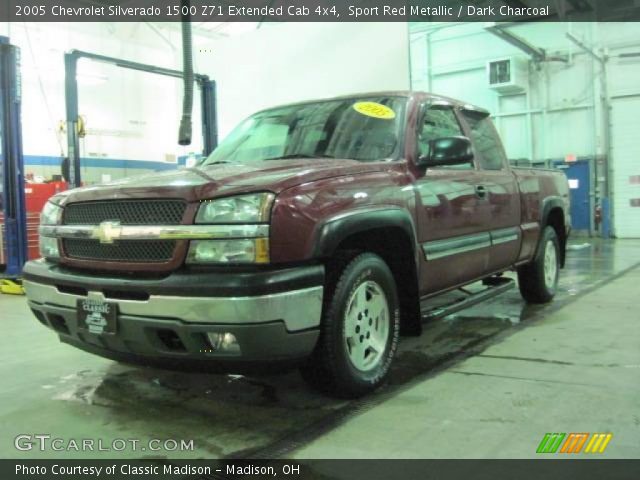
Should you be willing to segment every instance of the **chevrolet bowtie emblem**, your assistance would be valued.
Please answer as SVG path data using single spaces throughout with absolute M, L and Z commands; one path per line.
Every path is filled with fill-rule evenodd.
M 121 227 L 119 222 L 115 221 L 106 221 L 101 223 L 92 231 L 92 238 L 99 239 L 100 243 L 106 244 L 110 244 L 120 237 L 121 233 Z

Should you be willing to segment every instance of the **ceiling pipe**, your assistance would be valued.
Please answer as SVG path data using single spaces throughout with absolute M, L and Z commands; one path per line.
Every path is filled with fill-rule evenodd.
M 521 37 L 506 29 L 506 25 L 500 24 L 494 24 L 490 26 L 485 27 L 486 31 L 493 34 L 499 38 L 522 51 L 532 58 L 533 61 L 537 63 L 552 61 L 558 61 L 568 63 L 568 58 L 561 56 L 549 56 L 545 49 L 535 46 Z
M 193 59 L 192 52 L 192 34 L 191 29 L 190 0 L 181 0 L 181 7 L 182 19 L 181 17 L 182 37 L 183 71 L 184 91 L 182 113 L 179 130 L 178 143 L 184 146 L 191 144 L 192 132 L 192 113 L 193 107 L 194 85 Z

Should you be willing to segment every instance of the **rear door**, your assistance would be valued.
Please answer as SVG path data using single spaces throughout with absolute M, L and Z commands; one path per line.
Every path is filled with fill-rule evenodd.
M 583 160 L 569 164 L 564 171 L 567 177 L 570 190 L 572 229 L 575 231 L 582 231 L 589 232 L 591 219 L 590 216 L 590 199 L 589 195 L 590 189 L 590 174 L 589 161 Z
M 490 234 L 491 245 L 486 274 L 511 266 L 516 262 L 520 248 L 520 200 L 519 191 L 515 175 L 511 172 L 502 143 L 496 130 L 486 112 L 462 109 L 461 114 L 467 133 L 473 143 L 476 159 L 479 169 L 474 187 L 479 196 L 480 209 L 484 223 L 483 229 Z

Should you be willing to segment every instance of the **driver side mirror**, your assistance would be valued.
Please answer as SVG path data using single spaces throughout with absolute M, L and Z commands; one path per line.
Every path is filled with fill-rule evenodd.
M 470 140 L 466 137 L 458 136 L 448 137 L 440 138 L 429 141 L 429 150 L 427 154 L 418 158 L 417 162 L 417 166 L 421 168 L 425 168 L 440 166 L 446 166 L 463 164 L 472 162 L 474 156 L 472 146 Z

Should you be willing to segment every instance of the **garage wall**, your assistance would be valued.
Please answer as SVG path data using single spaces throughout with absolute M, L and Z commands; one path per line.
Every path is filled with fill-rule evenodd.
M 408 29 L 405 23 L 287 23 L 264 27 L 244 35 L 202 46 L 196 58 L 197 68 L 216 80 L 218 88 L 220 134 L 224 136 L 245 117 L 261 109 L 280 104 L 344 94 L 391 89 L 409 89 Z
M 87 136 L 81 140 L 81 154 L 83 158 L 83 180 L 87 182 L 101 181 L 104 177 L 119 178 L 134 174 L 175 167 L 178 156 L 187 154 L 189 150 L 176 144 L 182 93 L 182 88 L 179 80 L 132 71 L 83 60 L 79 64 L 80 113 L 86 120 Z M 60 130 L 60 124 L 65 119 L 64 96 L 64 52 L 75 49 L 178 69 L 182 66 L 179 51 L 173 50 L 152 31 L 142 24 L 56 24 L 14 23 L 4 29 L 12 42 L 21 48 L 22 72 L 22 98 L 23 136 L 26 172 L 47 177 L 60 173 L 59 163 L 66 146 L 66 133 Z
M 487 87 L 486 63 L 492 60 L 510 57 L 528 60 L 528 56 L 518 49 L 486 31 L 483 23 L 468 24 L 443 24 L 427 28 L 422 24 L 413 24 L 411 29 L 412 84 L 414 88 L 459 98 L 484 107 L 491 111 L 502 134 L 509 157 L 534 159 L 563 158 L 568 152 L 581 156 L 594 154 L 599 139 L 594 137 L 594 96 L 592 76 L 593 62 L 585 55 L 579 55 L 564 36 L 569 26 L 555 23 L 515 25 L 508 30 L 551 53 L 571 55 L 570 65 L 559 62 L 546 63 L 540 70 L 530 69 L 528 94 L 500 95 Z M 572 24 L 571 28 L 574 34 L 590 41 L 593 35 L 591 24 Z
M 484 24 L 472 24 L 410 24 L 412 87 L 458 98 L 483 106 L 491 111 L 504 141 L 509 158 L 540 161 L 563 160 L 568 154 L 589 160 L 593 172 L 596 159 L 606 154 L 605 129 L 602 122 L 600 72 L 598 64 L 569 40 L 565 35 L 570 32 L 600 53 L 605 52 L 609 57 L 607 64 L 608 93 L 611 100 L 611 124 L 612 156 L 608 167 L 600 161 L 597 177 L 592 184 L 597 186 L 590 192 L 591 209 L 609 194 L 611 200 L 614 235 L 621 237 L 640 237 L 640 207 L 632 207 L 635 198 L 640 198 L 640 185 L 630 180 L 640 174 L 640 144 L 630 141 L 630 134 L 640 129 L 636 99 L 640 93 L 640 57 L 622 59 L 618 57 L 621 53 L 640 52 L 640 41 L 637 23 L 541 23 L 519 24 L 508 27 L 510 31 L 550 54 L 565 57 L 569 62 L 549 62 L 529 69 L 529 85 L 526 93 L 511 95 L 499 95 L 487 86 L 486 63 L 491 60 L 509 57 L 528 58 L 523 52 L 487 31 Z M 612 175 L 609 184 L 612 190 L 607 194 L 607 173 Z

